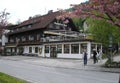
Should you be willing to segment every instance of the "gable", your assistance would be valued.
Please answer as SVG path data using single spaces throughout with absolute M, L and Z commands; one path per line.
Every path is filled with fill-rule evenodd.
M 77 31 L 78 33 L 78 31 L 72 20 L 73 19 L 67 18 L 64 19 L 66 20 L 61 20 L 55 19 L 50 23 L 48 24 L 47 29 L 50 30 L 64 30 L 73 31 Z

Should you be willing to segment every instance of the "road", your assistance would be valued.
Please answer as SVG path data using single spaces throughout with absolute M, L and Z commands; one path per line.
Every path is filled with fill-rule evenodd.
M 102 72 L 92 71 L 80 70 L 76 69 L 72 69 L 68 68 L 69 69 L 64 68 L 54 67 L 45 66 L 37 64 L 28 63 L 21 60 L 12 60 L 0 59 L 0 71 L 19 78 L 24 79 L 31 82 L 32 83 L 118 83 L 119 78 L 119 74 L 117 73 Z

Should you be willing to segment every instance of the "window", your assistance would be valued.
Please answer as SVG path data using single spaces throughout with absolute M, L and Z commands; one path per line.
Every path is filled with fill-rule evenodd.
M 79 44 L 71 44 L 71 53 L 79 54 Z
M 81 43 L 81 47 L 80 51 L 82 54 L 85 49 L 87 52 L 87 43 L 83 43 L 82 45 Z
M 53 28 L 53 24 L 49 24 L 49 28 Z
M 32 47 L 29 47 L 29 53 L 32 53 Z
M 62 53 L 62 45 L 60 44 L 61 45 L 57 45 L 57 53 Z
M 70 49 L 69 51 L 69 44 L 65 44 L 64 47 L 64 53 L 69 53 Z
M 20 40 L 17 36 L 16 38 L 16 42 L 19 42 Z
M 21 27 L 21 29 L 25 29 L 27 27 Z
M 40 38 L 40 34 L 37 34 L 37 40 L 41 39 Z
M 34 36 L 30 35 L 29 34 L 29 39 L 30 41 L 34 40 Z
M 22 41 L 26 41 L 26 39 L 23 35 L 22 37 Z
M 56 29 L 60 29 L 60 26 L 58 25 L 56 25 Z
M 10 42 L 14 42 L 14 39 L 12 38 L 10 38 Z
M 32 26 L 33 25 L 28 25 L 28 28 L 31 28 Z
M 49 46 L 47 44 L 45 47 L 45 53 L 49 53 Z
M 35 47 L 35 53 L 38 53 L 38 47 Z

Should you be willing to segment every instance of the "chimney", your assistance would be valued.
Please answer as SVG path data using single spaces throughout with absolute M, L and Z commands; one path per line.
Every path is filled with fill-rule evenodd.
M 29 20 L 33 18 L 31 17 L 30 15 Z
M 49 14 L 53 13 L 53 10 L 49 10 L 48 13 Z

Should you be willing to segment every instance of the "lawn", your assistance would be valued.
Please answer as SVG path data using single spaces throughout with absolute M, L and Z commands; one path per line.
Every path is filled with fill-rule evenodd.
M 11 76 L 4 73 L 0 72 L 0 83 L 29 83 L 25 81 Z

